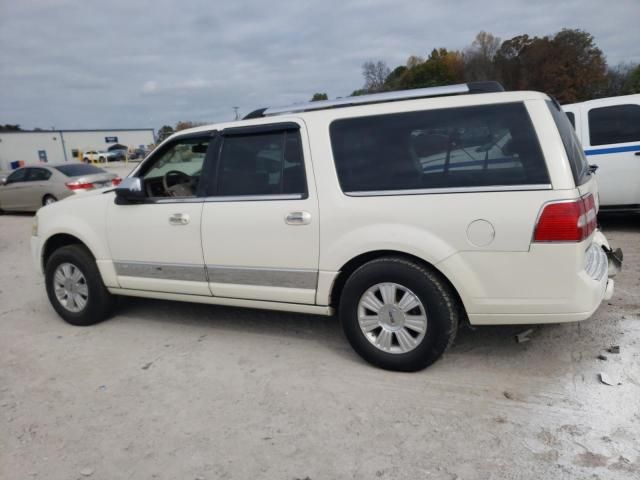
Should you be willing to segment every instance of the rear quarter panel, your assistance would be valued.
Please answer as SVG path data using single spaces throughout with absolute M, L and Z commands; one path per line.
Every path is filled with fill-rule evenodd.
M 553 200 L 575 198 L 577 194 L 564 148 L 544 98 L 540 97 L 524 102 L 535 127 L 548 168 L 551 185 L 546 190 L 471 192 L 459 193 L 359 197 L 347 196 L 341 191 L 333 161 L 329 131 L 330 118 L 319 115 L 307 117 L 312 147 L 314 168 L 318 185 L 321 224 L 319 265 L 321 272 L 337 272 L 351 259 L 363 253 L 380 250 L 391 250 L 414 255 L 441 269 L 457 290 L 467 308 L 473 309 L 479 286 L 510 268 L 509 255 L 516 254 L 520 257 L 529 252 L 534 228 L 542 205 Z M 487 245 L 475 245 L 468 234 L 469 226 L 477 219 L 488 223 L 494 232 L 494 239 Z M 464 252 L 500 253 L 502 259 L 499 263 L 468 261 L 462 256 L 454 262 L 443 262 Z M 481 103 L 483 94 L 468 100 L 453 99 L 454 104 L 468 105 L 470 101 Z M 513 292 L 520 292 L 520 287 L 514 290 L 507 282 L 500 297 L 508 297 Z M 328 292 L 318 292 L 318 303 L 328 302 Z M 438 102 L 427 102 L 425 108 L 443 108 Z M 514 101 L 508 94 L 502 101 Z

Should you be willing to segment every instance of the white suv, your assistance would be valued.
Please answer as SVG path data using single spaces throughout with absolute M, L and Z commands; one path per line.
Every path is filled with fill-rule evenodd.
M 87 325 L 103 320 L 111 313 L 115 294 L 326 315 L 338 312 L 345 334 L 356 351 L 371 363 L 388 369 L 417 370 L 432 364 L 451 345 L 462 320 L 475 325 L 567 322 L 587 319 L 613 291 L 612 277 L 621 254 L 612 252 L 596 225 L 597 186 L 567 117 L 547 95 L 535 92 L 505 92 L 495 83 L 480 83 L 380 94 L 255 111 L 244 120 L 181 131 L 165 141 L 116 188 L 75 196 L 39 210 L 31 242 L 34 262 L 45 275 L 47 293 L 55 310 L 70 324 Z

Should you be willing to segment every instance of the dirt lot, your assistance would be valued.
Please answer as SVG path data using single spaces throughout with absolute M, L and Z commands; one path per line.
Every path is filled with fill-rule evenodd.
M 34 273 L 29 258 L 30 215 L 4 215 L 0 221 L 0 479 L 118 479 L 297 479 L 373 478 L 486 479 L 640 479 L 640 217 L 605 220 L 604 228 L 611 241 L 625 250 L 625 271 L 617 278 L 616 295 L 587 322 L 537 328 L 528 343 L 516 344 L 513 337 L 522 327 L 490 327 L 462 331 L 453 349 L 436 365 L 418 374 L 387 373 L 364 364 L 343 340 L 337 319 L 136 299 L 123 301 L 115 318 L 91 328 L 72 328 L 57 317 L 46 299 L 42 279 Z M 623 383 L 612 387 L 599 382 L 600 371 Z M 609 354 L 603 349 L 620 344 L 621 354 Z M 606 352 L 607 361 L 596 358 Z

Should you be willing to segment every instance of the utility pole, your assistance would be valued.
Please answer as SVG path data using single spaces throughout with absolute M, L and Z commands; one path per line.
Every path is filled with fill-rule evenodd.
M 239 107 L 237 106 L 233 106 L 235 107 L 232 107 L 234 111 L 235 116 L 234 120 L 239 120 Z

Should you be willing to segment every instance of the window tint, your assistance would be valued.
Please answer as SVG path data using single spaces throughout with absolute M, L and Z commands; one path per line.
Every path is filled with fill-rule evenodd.
M 22 168 L 17 170 L 12 173 L 7 177 L 7 181 L 8 183 L 19 182 L 24 181 L 27 173 L 27 169 L 26 168 Z
M 100 173 L 106 173 L 105 170 L 99 168 L 92 165 L 86 164 L 70 164 L 66 165 L 62 165 L 54 167 L 63 174 L 68 177 L 72 177 Z
M 588 114 L 590 137 L 590 142 L 591 146 L 640 141 L 640 105 L 629 104 L 627 105 L 618 105 L 591 109 Z
M 287 130 L 241 135 L 224 136 L 217 172 L 217 195 L 224 196 L 249 195 L 307 194 L 303 159 L 299 132 L 294 130 Z
M 548 184 L 549 180 L 544 159 L 528 114 L 522 103 L 514 103 L 424 111 L 338 120 L 331 123 L 330 132 L 334 158 L 341 187 L 346 192 L 513 185 Z
M 575 129 L 575 116 L 573 112 L 565 112 L 566 115 L 574 129 Z
M 546 101 L 551 112 L 563 142 L 569 161 L 575 183 L 578 187 L 587 181 L 589 177 L 589 166 L 582 147 L 570 122 L 567 117 L 558 105 L 550 101 Z
M 30 168 L 29 170 L 28 181 L 44 181 L 48 180 L 51 176 L 51 171 L 41 168 Z
M 148 196 L 155 197 L 191 197 L 196 195 L 204 162 L 211 137 L 202 137 L 178 139 L 158 153 L 152 162 L 145 165 L 144 171 L 139 175 L 142 179 Z

